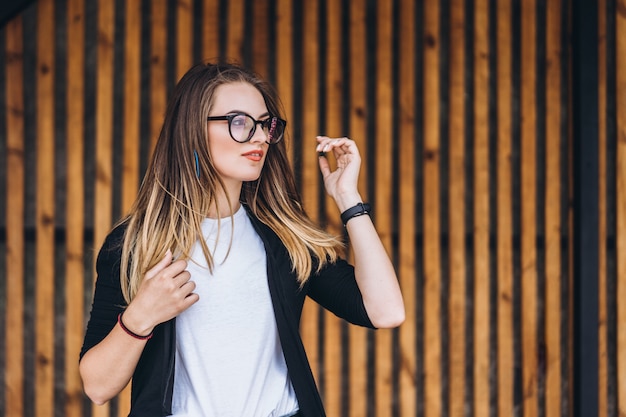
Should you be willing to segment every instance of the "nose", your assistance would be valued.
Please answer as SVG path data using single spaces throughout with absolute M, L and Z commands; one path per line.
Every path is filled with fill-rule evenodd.
M 265 143 L 263 142 L 269 143 L 268 138 L 262 127 L 260 123 L 256 125 L 256 128 L 253 135 L 250 139 L 250 142 L 255 143 Z

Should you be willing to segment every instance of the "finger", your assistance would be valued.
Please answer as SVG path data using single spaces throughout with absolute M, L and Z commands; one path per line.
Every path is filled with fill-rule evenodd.
M 317 151 L 320 152 L 325 152 L 329 151 L 336 146 L 338 146 L 344 138 L 330 138 L 326 136 L 317 136 L 316 138 L 318 142 Z
M 154 266 L 146 272 L 145 279 L 149 279 L 155 276 L 169 265 L 172 263 L 172 252 L 168 249 L 165 254 L 163 258 Z
M 198 301 L 199 301 L 199 295 L 196 293 L 190 293 L 189 295 L 184 298 L 181 302 L 182 306 L 181 304 L 182 311 L 186 310 Z
M 185 284 L 190 281 L 191 277 L 191 274 L 187 271 L 183 271 L 173 277 L 173 279 L 175 287 L 180 288 Z
M 333 151 L 335 155 L 341 155 L 347 153 L 352 152 L 352 148 L 355 143 L 351 140 L 347 138 L 325 138 L 319 143 L 317 147 L 318 151 L 326 152 Z
M 316 139 L 318 143 L 316 150 L 318 152 L 327 152 L 324 149 L 331 139 L 326 136 L 317 136 Z
M 190 280 L 186 282 L 180 287 L 180 294 L 184 297 L 186 297 L 190 295 L 194 291 L 196 287 L 196 283 Z
M 174 277 L 187 269 L 187 265 L 188 265 L 187 261 L 183 259 L 179 259 L 167 267 L 167 271 L 164 271 L 168 276 L 173 278 Z
M 318 158 L 319 166 L 323 177 L 327 177 L 331 172 L 330 169 L 330 165 L 326 157 L 322 157 Z

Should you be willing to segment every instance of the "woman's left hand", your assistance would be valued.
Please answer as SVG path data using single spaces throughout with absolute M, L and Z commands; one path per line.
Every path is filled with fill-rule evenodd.
M 394 268 L 369 216 L 359 216 L 347 222 L 346 229 L 350 237 L 351 247 L 354 257 L 355 277 L 363 298 L 363 302 L 370 320 L 375 327 L 384 328 L 396 327 L 405 320 L 404 303 Z M 320 154 L 319 163 L 327 193 L 334 198 L 341 213 L 362 201 L 357 188 L 361 159 L 356 143 L 348 138 L 329 138 L 321 135 L 318 139 L 317 152 L 332 152 L 337 160 L 335 170 L 331 170 L 330 164 L 325 155 Z
M 324 136 L 317 136 L 318 145 L 316 149 L 320 155 L 318 159 L 320 168 L 327 193 L 337 202 L 340 210 L 344 210 L 360 201 L 360 197 L 357 188 L 361 159 L 356 142 L 347 138 L 331 138 Z M 336 166 L 333 171 L 325 154 L 332 151 L 336 161 Z

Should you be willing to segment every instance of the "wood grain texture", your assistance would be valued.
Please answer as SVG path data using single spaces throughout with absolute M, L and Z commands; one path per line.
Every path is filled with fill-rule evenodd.
M 615 35 L 616 45 L 615 55 L 616 59 L 616 92 L 617 138 L 616 173 L 617 193 L 616 200 L 617 210 L 616 251 L 618 255 L 617 266 L 617 300 L 623 300 L 626 295 L 626 263 L 620 254 L 626 253 L 626 115 L 626 76 L 626 22 L 626 0 L 617 0 L 616 5 L 616 31 Z M 617 310 L 617 350 L 618 377 L 626 376 L 626 303 L 618 301 Z M 618 404 L 618 415 L 626 414 L 626 384 L 620 383 L 617 388 Z
M 98 66 L 96 73 L 96 157 L 95 162 L 96 166 L 95 187 L 94 222 L 94 245 L 99 248 L 104 241 L 113 223 L 112 213 L 113 195 L 113 109 L 114 69 L 115 3 L 107 0 L 98 0 L 98 32 L 97 55 Z M 110 403 L 100 406 L 93 405 L 91 414 L 95 417 L 109 417 Z
M 349 80 L 350 102 L 349 122 L 350 126 L 349 135 L 359 146 L 362 161 L 368 161 L 367 142 L 367 107 L 366 90 L 367 86 L 366 61 L 366 13 L 365 0 L 355 0 L 350 2 L 350 26 L 349 30 L 350 44 L 350 72 L 351 76 Z M 350 417 L 361 417 L 367 415 L 369 393 L 368 392 L 368 330 L 351 325 L 349 332 L 350 353 L 349 358 L 349 411 Z M 359 181 L 359 192 L 365 201 L 369 201 L 367 175 L 363 172 Z
M 555 261 L 561 259 L 561 237 L 563 232 L 561 222 L 561 190 L 560 175 L 562 164 L 568 162 L 562 160 L 563 155 L 560 149 L 562 136 L 561 125 L 562 104 L 561 99 L 561 65 L 560 61 L 561 51 L 560 36 L 561 32 L 560 15 L 561 5 L 558 0 L 547 3 L 546 22 L 546 60 L 545 95 L 540 99 L 545 100 L 546 115 L 545 140 L 545 188 L 543 192 L 545 196 L 544 214 L 545 220 L 545 333 L 543 337 L 546 345 L 545 366 L 545 412 L 547 416 L 561 416 L 562 386 L 561 369 L 563 353 L 561 349 L 561 324 L 562 312 L 561 291 L 563 274 L 560 262 Z
M 6 278 L 6 295 L 5 340 L 12 341 L 5 346 L 5 375 L 4 384 L 5 411 L 6 415 L 23 416 L 24 410 L 24 323 L 24 285 L 25 275 L 23 267 L 25 258 L 24 225 L 24 214 L 25 160 L 23 71 L 24 67 L 23 23 L 21 16 L 10 21 L 5 28 L 6 44 L 6 98 L 6 121 L 7 125 L 6 146 L 6 174 L 9 179 L 6 186 Z
M 343 87 L 342 72 L 341 10 L 341 2 L 327 2 L 325 16 L 320 16 L 326 29 L 326 45 L 321 45 L 326 60 L 325 73 L 325 81 L 327 86 L 325 90 L 326 98 L 324 106 L 327 115 L 325 129 L 320 132 L 331 137 L 344 137 L 342 126 L 342 112 L 344 104 L 342 98 Z M 325 311 L 324 324 L 324 382 L 324 399 L 327 415 L 342 415 L 342 386 L 344 375 L 342 375 L 342 352 L 341 321 L 332 313 Z M 325 198 L 324 204 L 325 210 L 324 216 L 328 231 L 337 236 L 341 235 L 344 230 L 340 220 L 340 214 L 333 199 L 324 192 Z M 316 143 L 314 138 L 305 137 L 302 145 L 306 148 L 315 148 Z M 317 165 L 317 161 L 306 159 L 306 164 Z M 334 163 L 333 157 L 329 156 L 329 162 Z
M 411 59 L 401 59 L 399 71 L 399 107 L 397 116 L 400 124 L 399 135 L 399 198 L 402 203 L 399 207 L 399 249 L 397 270 L 405 304 L 406 320 L 399 330 L 399 400 L 400 416 L 415 416 L 417 412 L 417 370 L 416 345 L 417 341 L 415 312 L 417 308 L 416 271 L 418 267 L 416 259 L 416 239 L 415 208 L 418 202 L 415 180 L 415 174 L 418 167 L 415 159 L 416 149 L 415 141 L 416 129 L 415 124 L 417 116 L 415 89 L 415 62 Z M 399 38 L 399 51 L 415 51 L 415 6 L 413 2 L 405 1 L 400 4 L 400 33 L 405 35 Z
M 85 326 L 84 319 L 84 282 L 85 278 L 84 267 L 85 246 L 84 241 L 85 215 L 84 145 L 85 138 L 84 119 L 85 82 L 84 77 L 85 55 L 84 51 L 85 29 L 85 17 L 84 2 L 77 0 L 69 0 L 67 4 L 67 35 L 68 43 L 67 66 L 67 99 L 66 103 L 67 113 L 66 130 L 67 175 L 66 182 L 68 201 L 73 202 L 66 207 L 65 299 L 72 301 L 66 303 L 65 312 L 65 416 L 70 417 L 83 417 L 83 388 L 78 367 L 78 361 Z
M 488 40 L 489 21 L 488 16 L 488 1 L 478 0 L 474 4 L 474 29 L 473 48 L 474 78 L 473 151 L 474 162 L 473 183 L 473 241 L 474 247 L 473 272 L 474 286 L 473 290 L 474 316 L 474 373 L 473 377 L 474 401 L 474 415 L 488 415 L 490 403 L 489 399 L 490 349 L 489 339 L 490 333 L 489 317 L 490 311 L 490 290 L 489 209 L 489 96 L 489 62 L 490 54 Z
M 300 81 L 302 90 L 302 137 L 294 139 L 304 143 L 313 139 L 319 134 L 319 72 L 317 64 L 319 55 L 318 30 L 319 11 L 318 0 L 312 0 L 305 3 L 302 10 L 303 44 L 300 52 L 303 65 Z M 302 161 L 302 174 L 301 193 L 305 209 L 311 218 L 318 221 L 320 212 L 319 190 L 320 184 L 319 169 L 317 165 L 315 147 L 308 147 L 303 145 L 300 157 Z M 320 307 L 308 298 L 305 303 L 301 321 L 301 333 L 314 376 L 319 380 L 321 369 L 318 341 L 320 336 L 319 312 Z
M 55 222 L 55 133 L 54 84 L 55 77 L 54 48 L 54 21 L 49 17 L 54 15 L 54 0 L 44 0 L 37 3 L 37 23 L 36 122 L 36 140 L 37 154 L 36 185 L 37 189 L 36 208 L 36 254 L 35 327 L 37 336 L 35 340 L 35 382 L 36 386 L 35 411 L 36 417 L 52 416 L 54 408 L 54 336 L 55 262 L 54 258 L 55 246 L 54 238 Z
M 498 120 L 497 193 L 497 227 L 498 291 L 497 303 L 498 319 L 498 407 L 498 415 L 512 415 L 515 406 L 513 392 L 514 365 L 513 344 L 513 206 L 511 189 L 512 179 L 512 93 L 511 78 L 512 74 L 511 37 L 510 25 L 512 16 L 511 4 L 507 2 L 499 2 L 497 10 L 497 33 L 499 41 L 497 45 L 497 101 L 498 105 L 497 116 Z
M 538 375 L 537 308 L 537 251 L 536 247 L 537 227 L 537 160 L 537 142 L 536 133 L 537 109 L 536 86 L 537 81 L 536 66 L 536 0 L 521 2 L 522 11 L 521 15 L 520 116 L 520 130 L 521 188 L 520 192 L 521 220 L 520 232 L 521 236 L 521 288 L 522 364 L 523 412 L 524 417 L 536 416 L 538 411 L 537 389 Z
M 423 210 L 423 260 L 424 281 L 423 296 L 424 324 L 423 346 L 424 354 L 424 411 L 426 416 L 439 416 L 443 409 L 441 394 L 442 386 L 441 369 L 442 359 L 441 322 L 441 248 L 439 243 L 441 215 L 440 198 L 440 112 L 440 75 L 439 71 L 440 43 L 440 10 L 438 1 L 429 0 L 424 2 L 423 65 L 423 100 L 425 104 L 423 110 L 423 172 L 424 182 L 422 198 Z
M 193 52 L 194 37 L 193 34 L 193 0 L 176 0 L 176 82 L 180 79 L 194 63 Z
M 375 212 L 375 226 L 382 242 L 388 253 L 392 253 L 392 212 L 393 208 L 392 201 L 393 175 L 392 171 L 393 145 L 394 139 L 390 128 L 393 124 L 393 92 L 391 87 L 394 76 L 392 72 L 393 27 L 392 2 L 377 2 L 376 14 L 377 37 L 376 42 L 377 63 L 376 68 L 376 96 L 375 114 L 376 120 L 375 171 L 376 175 L 374 208 Z M 376 331 L 376 342 L 375 375 L 376 415 L 392 415 L 392 337 L 391 330 L 385 329 Z

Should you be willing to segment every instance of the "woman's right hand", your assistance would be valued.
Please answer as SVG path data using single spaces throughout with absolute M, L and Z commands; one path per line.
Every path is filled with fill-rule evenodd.
M 190 280 L 190 273 L 186 270 L 188 261 L 182 260 L 173 261 L 172 252 L 168 250 L 162 260 L 147 272 L 135 296 L 127 308 L 123 315 L 124 324 L 128 329 L 137 334 L 144 335 L 151 333 L 154 327 L 175 317 L 199 300 L 198 294 L 194 293 L 195 283 Z

